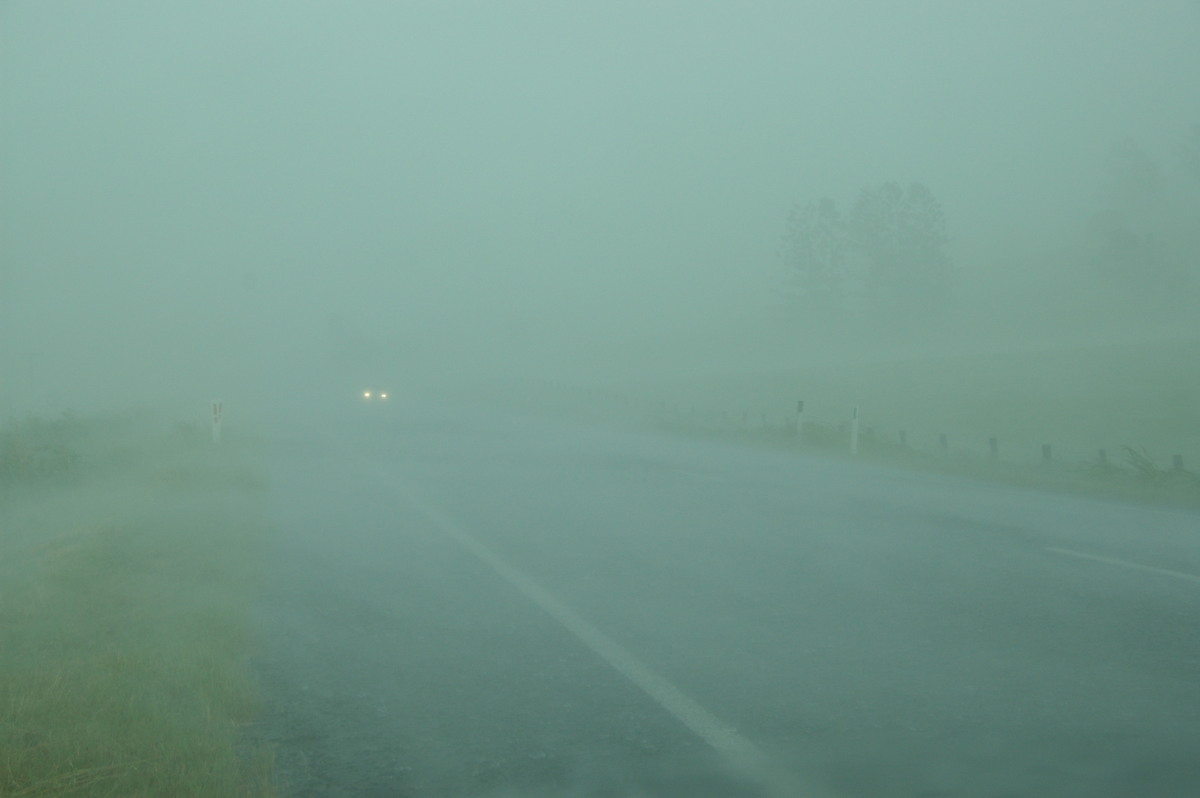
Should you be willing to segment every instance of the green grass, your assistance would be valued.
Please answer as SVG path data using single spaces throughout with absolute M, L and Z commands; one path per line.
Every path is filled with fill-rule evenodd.
M 0 486 L 61 476 L 78 469 L 80 453 L 77 448 L 81 438 L 86 435 L 86 426 L 71 416 L 65 414 L 56 421 L 33 417 L 0 431 Z
M 217 449 L 187 428 L 151 434 L 130 418 L 87 422 L 66 419 L 23 425 L 5 432 L 30 450 L 49 438 L 74 455 L 70 468 L 6 472 L 0 515 L 0 796 L 272 796 L 270 750 L 244 742 L 239 727 L 252 722 L 258 710 L 245 662 L 253 644 L 246 624 L 267 532 L 261 513 L 262 485 L 250 447 L 231 442 Z
M 797 399 L 805 400 L 808 419 L 827 424 L 848 420 L 852 405 L 861 407 L 862 425 L 893 436 L 905 429 L 911 442 L 936 443 L 938 434 L 949 434 L 952 445 L 964 451 L 986 452 L 988 437 L 998 436 L 1002 450 L 1010 460 L 1038 459 L 1042 443 L 1089 457 L 1102 448 L 1118 453 L 1123 445 L 1147 448 L 1154 456 L 1165 459 L 1179 452 L 1189 461 L 1200 459 L 1200 339 L 1156 343 L 1002 352 L 988 354 L 854 362 L 838 367 L 802 367 L 774 372 L 732 373 L 665 384 L 650 389 L 658 400 L 689 406 L 713 419 L 720 410 L 738 420 L 745 411 L 756 424 L 766 411 L 778 422 L 793 412 Z
M 983 479 L 1096 494 L 1198 504 L 1196 472 L 1200 470 L 1200 339 L 1190 339 L 1127 344 L 1028 349 L 971 355 L 878 359 L 772 371 L 730 372 L 642 385 L 632 410 L 677 431 L 720 435 L 760 444 L 796 448 L 796 441 L 784 429 L 794 422 L 796 402 L 804 399 L 809 448 L 834 454 L 848 450 L 848 427 L 852 406 L 860 407 L 861 455 L 899 465 L 968 474 Z M 1050 444 L 1054 462 L 1048 469 L 1042 466 L 1042 444 Z M 1186 473 L 1172 472 L 1173 455 L 1182 455 Z M 988 439 L 997 437 L 1000 457 L 991 460 Z M 1098 465 L 1100 449 L 1106 452 L 1108 468 Z M 943 452 L 939 436 L 945 434 L 949 445 Z M 908 448 L 898 446 L 903 431 Z

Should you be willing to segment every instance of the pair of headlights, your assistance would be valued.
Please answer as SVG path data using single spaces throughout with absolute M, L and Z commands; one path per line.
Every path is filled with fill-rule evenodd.
M 388 394 L 385 392 L 375 392 L 368 390 L 362 393 L 363 398 L 368 400 L 377 399 L 383 400 L 388 398 Z

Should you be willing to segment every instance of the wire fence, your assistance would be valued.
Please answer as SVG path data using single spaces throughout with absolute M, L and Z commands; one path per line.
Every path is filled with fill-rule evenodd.
M 788 450 L 854 458 L 958 473 L 968 476 L 1055 487 L 1081 488 L 1087 491 L 1200 505 L 1200 475 L 1189 469 L 1182 453 L 1153 453 L 1139 444 L 1088 447 L 1029 439 L 1007 439 L 960 430 L 912 429 L 896 423 L 881 423 L 861 417 L 856 407 L 845 408 L 841 418 L 817 418 L 801 401 L 788 411 L 758 412 L 708 407 L 659 399 L 647 401 L 621 395 L 617 401 L 663 430 L 760 444 Z

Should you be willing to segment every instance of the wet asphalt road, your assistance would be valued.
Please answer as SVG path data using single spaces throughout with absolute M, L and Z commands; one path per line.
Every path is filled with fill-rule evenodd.
M 263 734 L 279 746 L 280 778 L 293 796 L 760 796 L 787 794 L 849 797 L 1196 796 L 1200 786 L 1200 516 L 1086 501 L 927 475 L 517 416 L 394 406 L 383 412 L 333 412 L 308 432 L 281 424 L 271 448 L 273 547 L 258 618 L 263 644 L 254 664 L 267 703 Z

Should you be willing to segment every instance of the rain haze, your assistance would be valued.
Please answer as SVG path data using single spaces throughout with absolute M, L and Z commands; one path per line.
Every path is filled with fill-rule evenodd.
M 1200 580 L 1195 514 L 1200 438 L 1200 2 L 1060 0 L 741 2 L 230 2 L 0 0 L 0 422 L 12 428 L 0 478 L 54 480 L 88 460 L 65 443 L 20 443 L 28 429 L 138 408 L 174 424 L 172 456 L 220 470 L 235 450 L 265 530 L 260 591 L 245 611 L 263 641 L 250 659 L 264 709 L 255 734 L 276 752 L 280 795 L 927 795 L 1198 795 L 1200 774 L 1181 751 L 1194 742 L 1200 651 L 1185 628 Z M 1107 713 L 1088 704 L 1090 690 L 1144 691 Z M 225 448 L 209 430 L 211 399 L 223 400 Z M 823 561 L 805 585 L 784 565 Z M 499 628 L 529 657 L 495 640 Z M 111 471 L 124 490 L 139 477 Z
M 282 377 L 295 387 L 325 380 L 340 336 L 376 344 L 394 374 L 534 373 L 680 369 L 802 355 L 782 293 L 787 271 L 778 254 L 789 208 L 826 195 L 848 205 L 862 188 L 890 181 L 927 184 L 944 208 L 961 293 L 954 338 L 974 337 L 980 282 L 1004 286 L 1018 316 L 1047 293 L 1089 290 L 1075 275 L 1088 217 L 1102 206 L 1113 146 L 1133 140 L 1168 173 L 1196 119 L 1200 14 L 1190 3 L 489 3 L 214 4 L 6 2 L 3 7 L 4 365 L 12 410 L 265 390 Z

